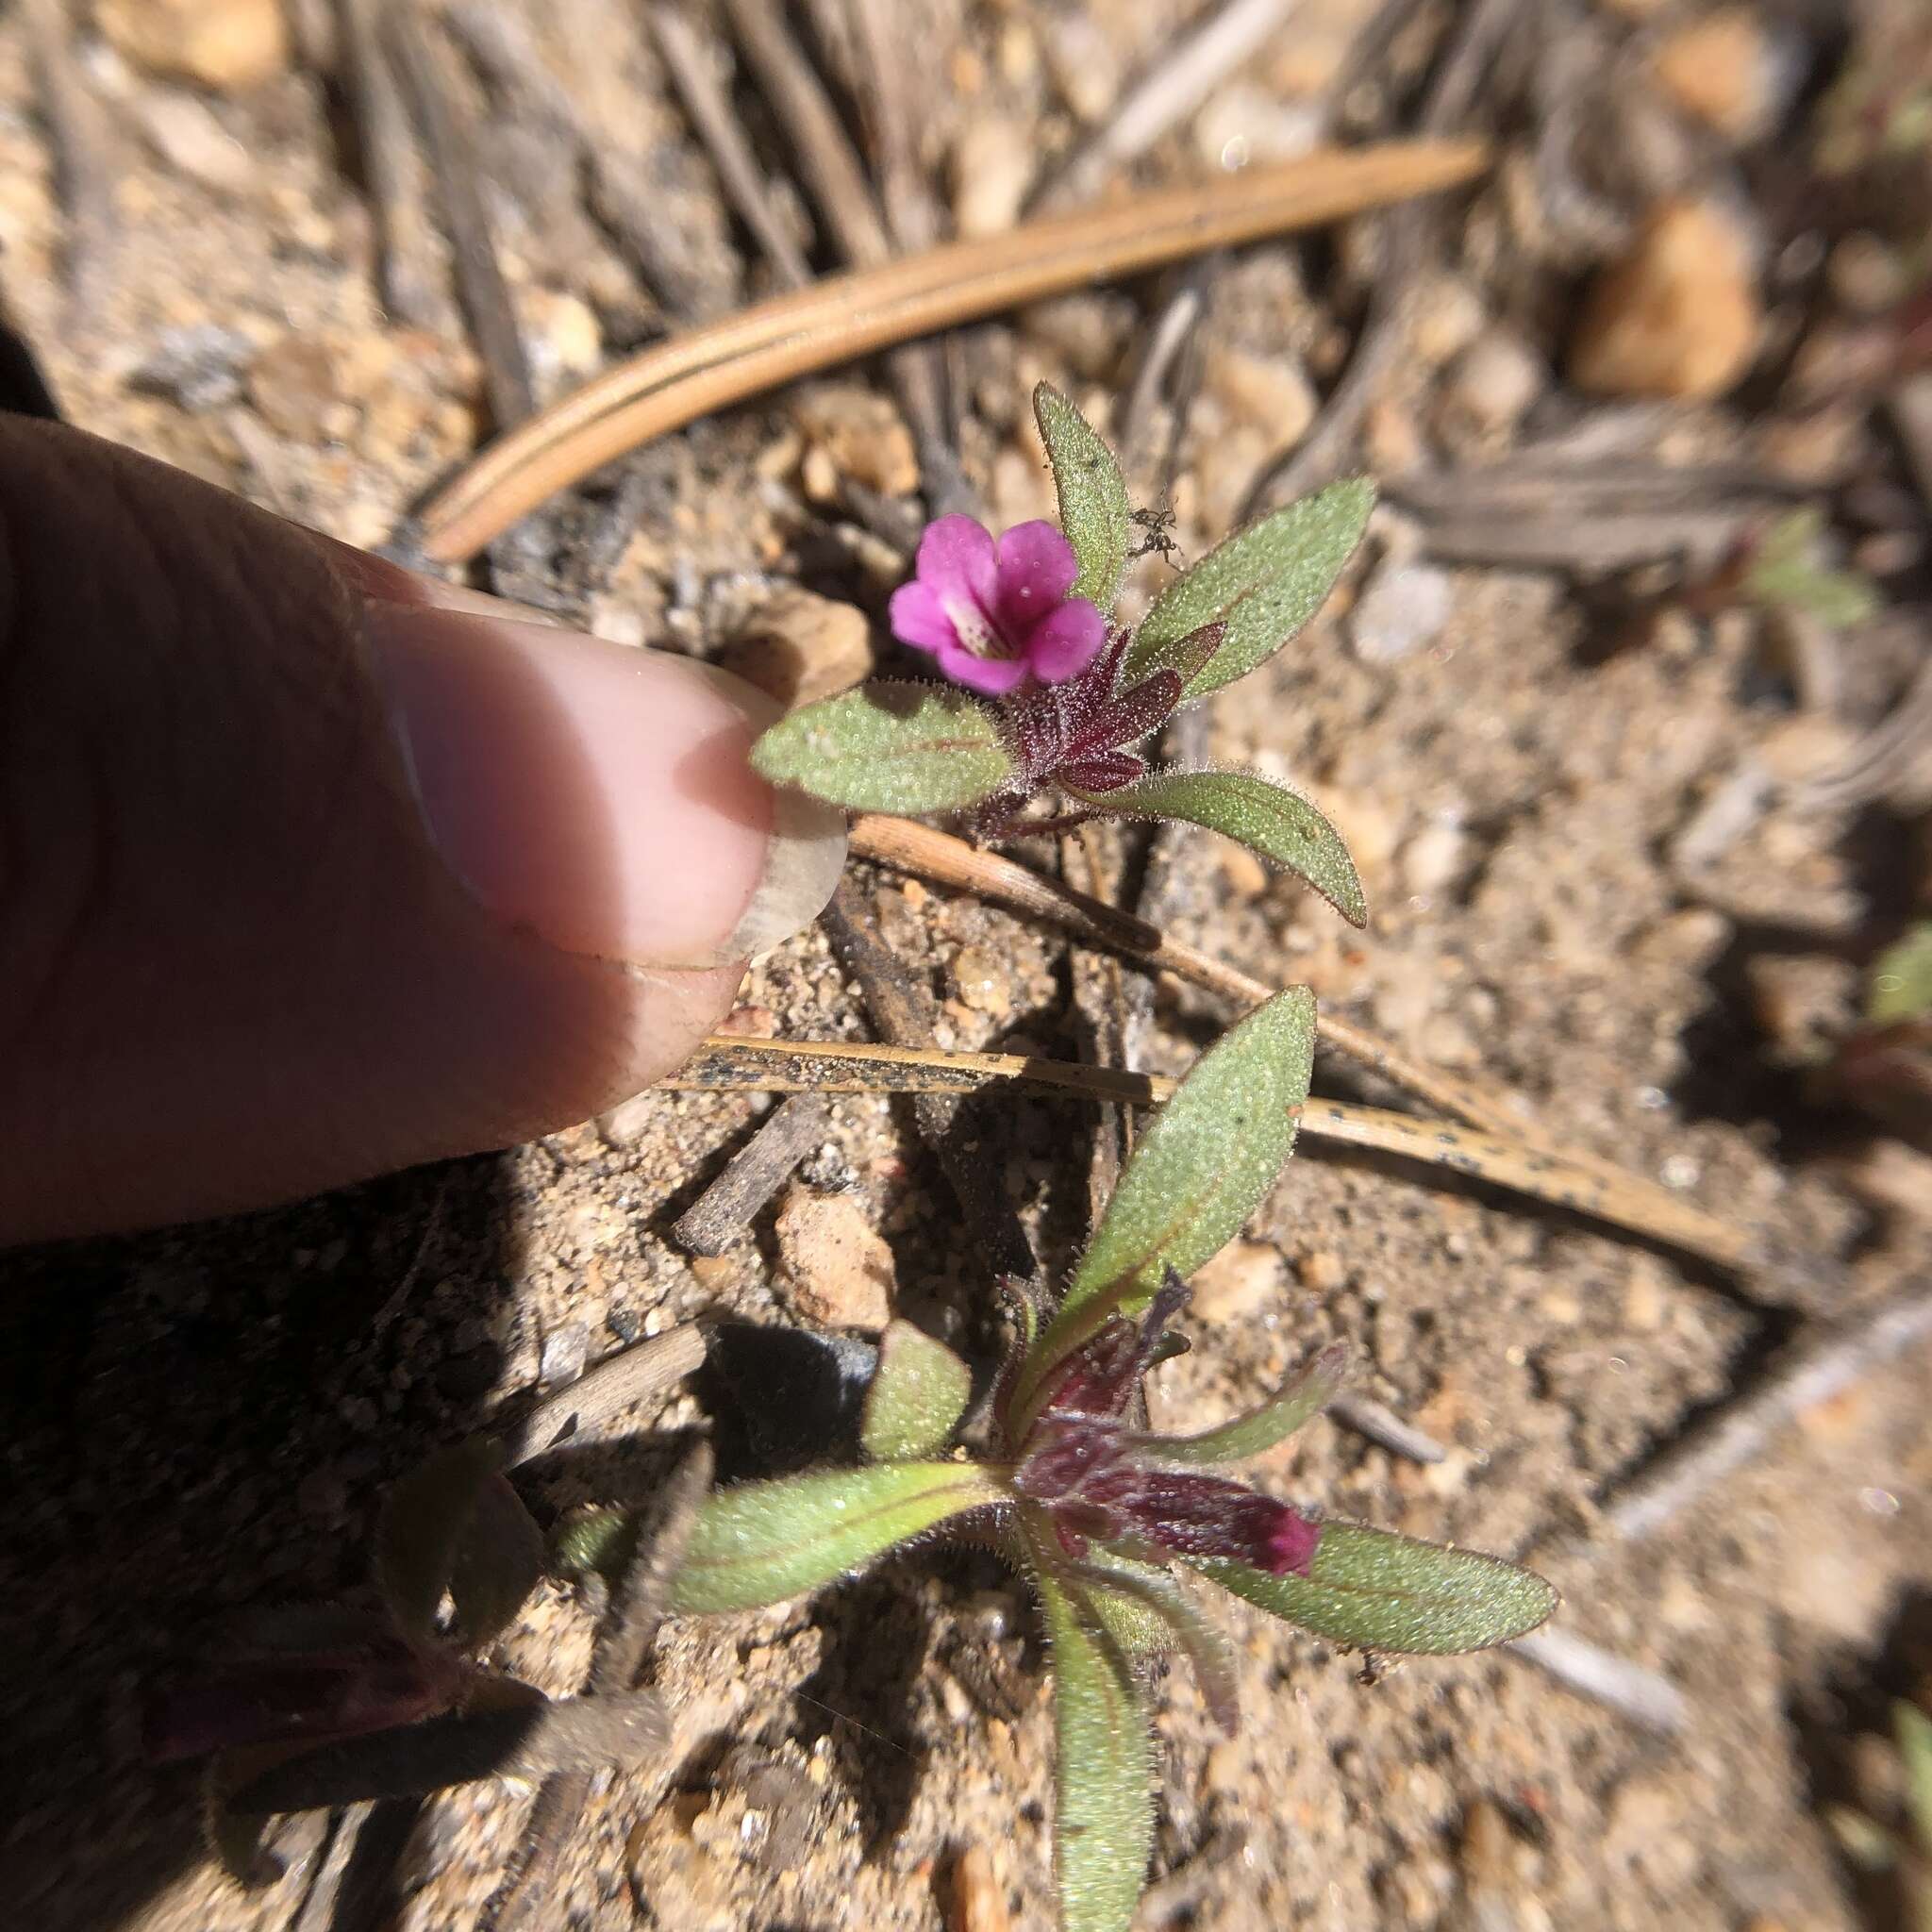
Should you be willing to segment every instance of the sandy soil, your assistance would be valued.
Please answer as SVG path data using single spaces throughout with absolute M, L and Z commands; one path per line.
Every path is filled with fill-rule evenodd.
M 531 1389 L 546 1340 L 583 1324 L 591 1357 L 701 1311 L 796 1325 L 767 1216 L 726 1258 L 693 1267 L 667 1232 L 763 1110 L 750 1097 L 661 1094 L 552 1140 L 227 1224 L 13 1257 L 4 1267 L 10 1578 L 0 1612 L 12 1803 L 0 1855 L 23 1925 L 259 1928 L 294 1924 L 314 1859 L 253 1899 L 221 1881 L 197 1846 L 193 1774 L 140 1767 L 131 1719 L 139 1690 L 243 1607 L 357 1592 L 384 1483 Z M 1374 661 L 1351 641 L 1346 591 L 1291 651 L 1213 706 L 1213 753 L 1307 783 L 1350 832 L 1377 913 L 1366 936 L 1200 837 L 1185 935 L 1271 981 L 1296 982 L 1427 1055 L 1517 1087 L 1550 1128 L 1839 1263 L 1804 1313 L 1860 1306 L 1924 1266 L 1924 1221 L 1871 1208 L 1845 1177 L 1872 1150 L 1855 1126 L 1808 1115 L 1774 1036 L 1801 994 L 1828 1027 L 1848 1012 L 1859 936 L 1901 916 L 1916 886 L 1896 818 L 1806 810 L 1780 795 L 1693 881 L 1668 856 L 1701 803 L 1748 758 L 1790 742 L 1794 703 L 1756 619 L 1674 614 L 1608 650 L 1596 604 L 1552 576 L 1455 568 L 1448 621 L 1406 656 Z M 1564 1558 L 1562 1624 L 1669 1675 L 1695 1708 L 1682 1739 L 1657 1740 L 1507 1657 L 1400 1667 L 1379 1680 L 1234 1605 L 1246 1727 L 1219 1740 L 1184 1670 L 1157 1687 L 1161 1807 L 1150 1925 L 1840 1929 L 1864 1922 L 1819 1818 L 1878 1686 L 1922 1655 L 1932 1500 L 1923 1355 L 1871 1376 L 1640 1550 Z M 239 98 L 161 83 L 89 40 L 78 62 L 114 127 L 116 230 L 88 237 L 80 295 L 18 11 L 0 21 L 0 277 L 72 417 L 351 541 L 373 541 L 484 433 L 475 363 L 449 301 L 404 325 L 378 306 L 372 222 L 338 92 L 300 64 Z M 1193 1425 L 1265 1391 L 1307 1348 L 1345 1335 L 1370 1365 L 1369 1389 L 1452 1446 L 1436 1468 L 1403 1463 L 1324 1421 L 1263 1472 L 1285 1493 L 1394 1527 L 1509 1551 L 1590 1524 L 1592 1499 L 1750 1376 L 1801 1313 L 1779 1288 L 1739 1282 L 1492 1191 L 1307 1147 L 1249 1229 L 1259 1281 L 1155 1380 L 1159 1416 Z M 1024 1593 L 988 1557 L 921 1550 L 811 1601 L 667 1634 L 655 1674 L 680 1712 L 676 1762 L 599 1784 L 551 1923 L 590 1927 L 954 1927 L 954 1862 L 984 1846 L 1017 1926 L 1048 1924 L 1050 1711 Z M 771 586 L 795 580 L 878 614 L 891 581 L 807 488 L 795 399 L 778 396 L 648 451 L 554 539 L 541 569 L 560 604 L 609 634 L 714 655 Z M 1489 434 L 1487 454 L 1585 407 L 1554 380 L 1580 284 L 1614 244 L 1555 223 L 1517 132 L 1495 176 L 1455 216 L 1368 437 L 1368 457 L 1468 454 L 1448 402 L 1464 341 L 1520 335 L 1543 365 L 1530 426 Z M 1358 318 L 1368 232 L 1249 250 L 1216 280 L 1171 492 L 1190 555 L 1219 534 L 1296 408 L 1241 385 L 1239 357 L 1329 384 Z M 923 156 L 943 184 L 963 128 L 1003 118 L 1026 153 L 1064 148 L 1112 68 L 1130 74 L 1191 9 L 1169 1 L 958 7 L 921 5 L 941 47 Z M 575 195 L 559 136 L 526 102 L 503 105 L 485 169 L 543 391 L 681 318 Z M 1023 403 L 1041 374 L 1105 407 L 1163 291 L 1153 284 L 1075 299 L 965 336 L 966 464 L 1005 523 L 1045 507 Z M 1072 1048 L 1065 945 L 1017 919 L 859 869 L 886 932 L 945 1001 L 945 1042 Z M 545 29 L 545 53 L 649 168 L 702 309 L 763 288 L 619 0 L 584 0 Z M 891 1247 L 901 1309 L 983 1355 L 991 1308 L 944 1184 L 894 1103 L 842 1098 L 806 1183 L 853 1192 Z M 422 1931 L 469 1924 L 502 1874 L 528 1794 L 481 1786 L 427 1806 L 364 1921 Z M 1149 178 L 1300 136 L 1364 7 L 1321 5 L 1146 164 Z M 1057 1263 L 1079 1237 L 1087 1117 L 1060 1104 L 1002 1101 L 987 1153 Z M 1890 463 L 1864 410 L 1797 427 L 1758 376 L 1729 405 L 1668 409 L 1662 449 L 1792 466 L 1802 428 L 1850 468 Z M 754 967 L 741 996 L 754 1023 L 794 1036 L 866 1038 L 861 1004 L 815 930 Z M 558 1691 L 578 1683 L 591 1620 L 568 1591 L 545 1585 L 505 1647 L 513 1669 Z M 1844 739 L 1881 713 L 1915 647 L 1883 625 L 1842 639 Z M 1718 145 L 1691 159 L 1766 240 L 1790 242 L 1772 169 Z M 532 1498 L 550 1512 L 662 1467 L 649 1441 L 559 1474 Z M 1217 1024 L 1197 996 L 1161 987 L 1147 1063 L 1180 1071 Z M 1644 89 L 1624 6 L 1578 12 L 1618 53 L 1601 86 Z M 1811 86 L 1837 42 L 1776 11 Z M 658 1426 L 700 1419 L 681 1394 Z

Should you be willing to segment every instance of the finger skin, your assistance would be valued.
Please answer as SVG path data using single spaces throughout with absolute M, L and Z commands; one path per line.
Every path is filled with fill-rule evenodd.
M 668 971 L 571 951 L 484 908 L 433 847 L 372 662 L 365 616 L 371 593 L 400 605 L 437 594 L 374 558 L 344 568 L 339 549 L 195 480 L 60 425 L 0 419 L 0 1241 L 151 1224 L 263 1205 L 427 1158 L 502 1145 L 577 1121 L 629 1095 L 675 1065 L 730 1004 L 741 962 Z M 580 890 L 595 892 L 599 797 L 586 795 L 578 741 L 543 681 L 533 678 L 518 716 L 517 783 L 531 790 L 530 809 L 571 819 Z

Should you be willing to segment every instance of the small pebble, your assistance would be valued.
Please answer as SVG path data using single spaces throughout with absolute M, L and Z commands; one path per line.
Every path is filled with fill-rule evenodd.
M 1205 1321 L 1219 1323 L 1241 1320 L 1280 1305 L 1283 1271 L 1280 1254 L 1272 1244 L 1238 1241 L 1209 1260 L 1192 1278 L 1194 1312 Z
M 257 161 L 242 142 L 227 131 L 207 101 L 187 91 L 169 90 L 138 95 L 135 105 L 141 128 L 164 163 L 181 175 L 223 193 L 245 192 L 258 178 Z
M 793 1306 L 804 1315 L 827 1326 L 877 1332 L 890 1322 L 896 1283 L 891 1251 L 871 1225 L 861 1200 L 851 1194 L 819 1194 L 795 1182 L 787 1191 L 775 1221 L 776 1239 Z
M 851 689 L 871 674 L 874 660 L 869 620 L 857 607 L 789 586 L 757 608 L 720 657 L 721 665 L 791 709 Z
M 1413 563 L 1379 570 L 1357 602 L 1348 622 L 1350 640 L 1356 656 L 1366 664 L 1386 664 L 1399 661 L 1433 641 L 1449 621 L 1453 600 L 1451 580 L 1444 571 L 1426 564 Z
M 129 385 L 142 392 L 159 395 L 196 414 L 225 407 L 241 397 L 243 368 L 254 354 L 254 345 L 244 334 L 220 324 L 205 323 L 170 328 L 163 333 L 153 353 L 135 369 Z
M 1015 225 L 1035 175 L 1031 133 L 998 116 L 985 115 L 970 118 L 953 155 L 954 211 L 958 232 L 962 239 L 979 239 L 1007 232 Z
M 1459 356 L 1448 376 L 1442 399 L 1442 425 L 1452 436 L 1500 437 L 1514 429 L 1548 387 L 1551 373 L 1542 358 L 1512 331 L 1497 329 L 1487 333 Z
M 241 92 L 259 85 L 289 66 L 291 49 L 280 0 L 97 0 L 92 11 L 94 25 L 110 45 L 137 67 L 223 92 Z
M 581 1321 L 570 1321 L 558 1325 L 544 1336 L 539 1364 L 539 1378 L 545 1389 L 559 1389 L 574 1383 L 583 1375 L 588 1358 L 589 1326 Z
M 1224 346 L 1208 356 L 1203 373 L 1204 386 L 1233 418 L 1260 429 L 1275 451 L 1298 443 L 1312 423 L 1318 406 L 1313 388 L 1296 358 L 1287 351 L 1265 356 Z
M 1012 1005 L 1010 974 L 1005 962 L 994 949 L 980 944 L 962 947 L 952 962 L 951 975 L 958 999 L 972 1009 L 1000 1020 L 1010 1014 Z
M 353 408 L 344 402 L 339 362 L 328 344 L 315 336 L 290 335 L 263 349 L 249 366 L 246 376 L 247 394 L 257 412 L 278 433 L 293 441 L 315 443 L 343 435 L 354 422 Z
M 1734 142 L 1742 143 L 1766 133 L 1784 103 L 1793 64 L 1766 34 L 1751 8 L 1730 5 L 1690 21 L 1667 33 L 1653 58 L 1652 72 L 1658 88 L 1681 110 Z
M 1750 244 L 1735 217 L 1713 202 L 1667 201 L 1649 216 L 1625 256 L 1600 275 L 1587 297 L 1570 349 L 1570 374 L 1579 387 L 1593 393 L 1694 399 L 1720 396 L 1740 379 L 1756 354 L 1762 321 Z
M 975 1843 L 959 1852 L 952 1866 L 947 1932 L 1008 1932 L 1010 1923 L 1005 1890 L 998 1881 L 991 1856 L 984 1844 Z
M 841 476 L 891 497 L 909 493 L 919 486 L 919 469 L 911 434 L 888 398 L 856 384 L 829 383 L 812 386 L 793 401 L 793 419 L 809 446 L 803 470 L 808 494 L 824 501 L 836 492 L 836 478 Z M 814 484 L 811 466 L 814 456 L 827 465 L 834 480 L 831 491 L 824 490 L 823 476 Z

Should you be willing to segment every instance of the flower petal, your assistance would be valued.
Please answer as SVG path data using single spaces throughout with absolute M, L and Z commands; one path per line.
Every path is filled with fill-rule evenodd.
M 960 514 L 950 514 L 929 524 L 921 538 L 916 559 L 917 580 L 946 605 L 971 600 L 990 613 L 994 608 L 998 575 L 994 539 L 977 521 Z
M 889 608 L 891 627 L 895 638 L 914 648 L 933 654 L 958 642 L 957 631 L 937 594 L 925 583 L 915 581 L 901 586 L 891 597 Z
M 1097 608 L 1085 599 L 1072 599 L 1057 607 L 1024 637 L 1024 653 L 1031 671 L 1044 683 L 1057 684 L 1068 681 L 1089 669 L 1105 641 L 1106 625 Z
M 967 649 L 954 638 L 939 647 L 938 654 L 941 670 L 950 680 L 985 694 L 997 696 L 1011 691 L 1028 675 L 1025 663 L 1016 658 L 981 658 Z
M 1065 597 L 1078 575 L 1078 563 L 1070 541 L 1053 523 L 1036 519 L 1010 528 L 997 541 L 997 598 L 992 606 L 1002 625 L 1014 637 L 1020 637 Z

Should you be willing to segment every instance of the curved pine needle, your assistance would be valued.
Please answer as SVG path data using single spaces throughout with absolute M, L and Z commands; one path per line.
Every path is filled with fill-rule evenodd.
M 1305 1105 L 1300 1130 L 1309 1140 L 1359 1147 L 1457 1173 L 1735 1269 L 1753 1260 L 1753 1243 L 1747 1234 L 1641 1177 L 1545 1154 L 1520 1141 L 1445 1122 L 1313 1097 Z M 712 1035 L 678 1075 L 661 1084 L 677 1091 L 962 1093 L 1003 1081 L 1118 1104 L 1151 1106 L 1169 1098 L 1176 1083 L 1165 1076 L 1026 1056 Z
M 493 443 L 428 502 L 421 515 L 423 548 L 436 561 L 456 562 L 475 555 L 521 516 L 606 463 L 655 438 L 779 384 L 953 325 L 1191 255 L 1326 223 L 1466 183 L 1482 171 L 1488 151 L 1475 142 L 1429 142 L 1338 151 L 1037 222 L 986 240 L 949 244 L 776 297 L 641 353 Z

